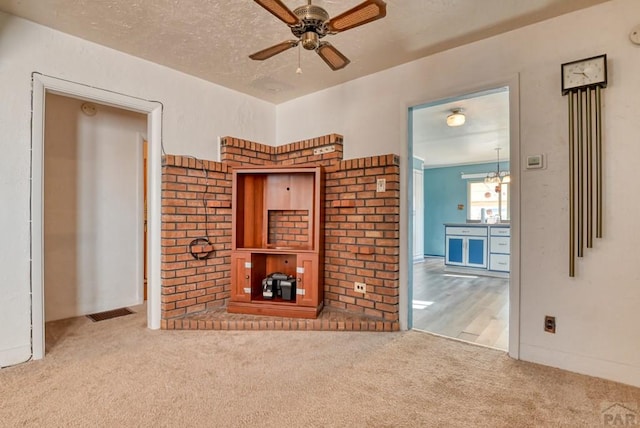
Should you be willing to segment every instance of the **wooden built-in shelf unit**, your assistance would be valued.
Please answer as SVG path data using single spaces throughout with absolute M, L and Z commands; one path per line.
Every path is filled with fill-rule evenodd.
M 322 261 L 322 210 L 323 172 L 321 167 L 263 166 L 234 168 L 232 175 L 232 209 L 231 296 L 227 308 L 227 312 L 288 317 L 316 318 L 323 306 Z M 262 291 L 262 280 L 268 275 L 275 272 L 283 273 L 296 278 L 296 294 L 289 301 L 282 298 L 264 299 Z

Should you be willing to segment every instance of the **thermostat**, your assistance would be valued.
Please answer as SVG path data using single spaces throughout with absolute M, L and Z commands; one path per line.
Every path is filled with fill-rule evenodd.
M 532 155 L 527 157 L 526 168 L 527 169 L 539 169 L 543 167 L 543 157 L 542 153 L 537 155 Z

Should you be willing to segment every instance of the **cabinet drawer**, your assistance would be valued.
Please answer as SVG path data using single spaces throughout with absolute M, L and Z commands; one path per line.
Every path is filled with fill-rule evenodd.
M 509 272 L 510 264 L 510 256 L 506 254 L 491 254 L 490 257 L 489 270 Z
M 492 236 L 490 240 L 490 253 L 510 254 L 510 237 L 501 237 Z
M 487 227 L 446 227 L 445 231 L 446 235 L 453 235 L 474 236 L 487 236 Z
M 493 236 L 510 236 L 510 227 L 491 227 L 490 230 L 490 235 Z

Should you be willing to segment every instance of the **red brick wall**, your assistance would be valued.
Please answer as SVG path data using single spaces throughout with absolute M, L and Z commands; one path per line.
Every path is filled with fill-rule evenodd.
M 326 170 L 325 195 L 325 304 L 355 312 L 395 321 L 399 319 L 399 228 L 400 182 L 399 159 L 395 154 L 343 161 Z M 386 192 L 376 192 L 376 181 L 379 177 L 386 179 Z M 355 293 L 354 282 L 366 283 L 366 294 Z
M 287 165 L 299 165 L 303 164 L 318 165 L 326 167 L 334 164 L 342 160 L 343 156 L 343 137 L 336 134 L 332 134 L 325 136 L 301 141 L 275 147 L 277 163 Z M 314 149 L 332 146 L 335 151 L 316 155 L 314 153 Z
M 169 155 L 165 156 L 162 172 L 162 292 L 161 300 L 163 325 L 166 319 L 201 311 L 211 307 L 225 305 L 230 293 L 231 204 L 231 177 L 227 165 L 209 161 L 200 161 L 192 158 Z M 213 249 L 213 253 L 206 259 L 198 260 L 191 255 L 191 251 L 201 256 Z M 211 245 L 201 243 L 191 246 L 195 238 L 207 237 Z
M 268 165 L 275 164 L 294 165 L 307 164 L 327 166 L 342 160 L 343 154 L 343 137 L 337 134 L 332 134 L 325 136 L 278 146 L 269 146 L 245 140 L 229 137 L 221 138 L 220 157 L 222 162 L 231 166 L 236 165 Z M 333 152 L 314 155 L 314 149 L 333 145 Z
M 268 221 L 268 243 L 272 245 L 281 246 L 299 246 L 310 241 L 309 234 L 309 212 L 305 210 L 270 210 Z
M 333 134 L 276 147 L 225 136 L 221 142 L 221 162 L 201 161 L 186 157 L 166 156 L 163 168 L 162 219 L 162 307 L 163 329 L 167 325 L 165 320 L 227 304 L 230 292 L 231 200 L 231 168 L 235 165 L 321 165 L 325 167 L 324 271 L 325 305 L 390 321 L 397 321 L 399 312 L 399 186 L 400 182 L 399 159 L 393 154 L 343 161 L 343 140 L 341 135 Z M 273 239 L 279 243 L 299 239 L 303 219 L 297 220 L 303 213 L 295 213 L 296 217 L 274 229 Z M 202 260 L 195 260 L 189 252 L 194 249 L 203 252 L 214 249 L 210 257 Z M 211 242 L 210 246 L 188 246 L 195 239 L 206 235 Z M 386 192 L 376 193 L 376 178 L 386 178 Z M 367 283 L 367 294 L 354 293 L 355 281 Z M 333 151 L 314 155 L 314 149 L 332 146 Z
M 220 156 L 221 162 L 231 166 L 236 165 L 265 165 L 275 163 L 275 147 L 240 139 L 229 137 L 225 137 L 221 139 L 220 148 Z

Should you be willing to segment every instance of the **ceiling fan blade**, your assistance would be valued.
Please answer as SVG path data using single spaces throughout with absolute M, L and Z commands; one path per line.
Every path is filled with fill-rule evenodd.
M 328 23 L 328 28 L 329 32 L 334 33 L 345 31 L 358 26 L 368 23 L 386 16 L 386 3 L 381 0 L 367 0 L 362 3 L 347 11 L 331 19 Z
M 289 26 L 293 26 L 300 23 L 300 19 L 280 0 L 253 0 L 260 5 L 279 19 L 284 22 Z
M 319 46 L 316 51 L 319 55 L 329 66 L 333 71 L 339 70 L 347 66 L 351 61 L 339 51 L 332 45 L 328 42 L 321 42 Z
M 275 45 L 255 53 L 248 57 L 254 60 L 264 60 L 298 45 L 299 41 L 295 40 L 289 40 Z

